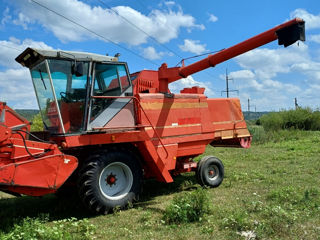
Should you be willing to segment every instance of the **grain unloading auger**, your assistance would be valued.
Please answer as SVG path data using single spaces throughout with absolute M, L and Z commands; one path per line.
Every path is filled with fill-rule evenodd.
M 183 89 L 179 94 L 169 93 L 168 84 L 215 65 L 277 39 L 281 45 L 288 46 L 299 40 L 304 40 L 304 20 L 294 19 L 236 45 L 226 49 L 188 66 L 169 68 L 164 64 L 156 71 L 145 70 L 130 74 L 126 62 L 119 62 L 117 58 L 87 53 L 53 50 L 43 50 L 28 48 L 15 60 L 30 69 L 32 79 L 45 129 L 42 133 L 42 141 L 29 132 L 29 123 L 4 104 L 0 104 L 1 121 L 0 126 L 0 190 L 31 195 L 42 195 L 54 192 L 60 187 L 77 187 L 80 197 L 89 209 L 99 213 L 105 213 L 116 206 L 123 207 L 137 198 L 141 190 L 142 180 L 151 177 L 163 182 L 172 182 L 175 175 L 185 172 L 195 171 L 200 184 L 212 187 L 218 187 L 223 180 L 224 170 L 222 162 L 217 158 L 210 156 L 202 158 L 198 164 L 192 158 L 204 153 L 206 145 L 249 148 L 252 140 L 243 117 L 239 100 L 235 98 L 222 99 L 208 99 L 204 94 L 204 88 L 195 87 Z

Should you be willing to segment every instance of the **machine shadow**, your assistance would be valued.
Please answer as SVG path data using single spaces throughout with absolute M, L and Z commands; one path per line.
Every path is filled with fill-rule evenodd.
M 157 203 L 153 200 L 157 197 L 162 196 L 167 196 L 176 193 L 185 191 L 193 190 L 201 186 L 197 182 L 194 173 L 184 173 L 184 174 L 174 177 L 174 183 L 164 183 L 158 182 L 154 179 L 146 181 L 143 187 L 143 192 L 140 197 L 139 201 L 134 204 L 134 207 L 139 207 L 150 210 L 158 212 L 162 212 L 162 210 L 153 206 Z
M 0 227 L 0 231 L 10 231 L 14 224 L 18 224 L 25 218 L 40 218 L 47 217 L 51 220 L 59 220 L 74 217 L 78 219 L 88 218 L 94 215 L 85 209 L 77 196 L 71 196 L 67 198 L 59 198 L 53 194 L 52 194 L 41 197 L 36 197 L 26 196 L 0 199 L 0 216 L 1 222 Z
M 58 197 L 53 194 L 52 194 L 41 197 L 32 197 L 28 196 L 5 198 L 0 199 L 0 218 L 1 222 L 0 227 L 0 231 L 10 231 L 14 225 L 19 223 L 23 219 L 28 217 L 30 218 L 34 218 L 46 216 L 51 220 L 60 220 L 73 217 L 79 219 L 95 217 L 97 215 L 87 210 L 83 205 L 76 194 L 65 197 Z M 161 211 L 158 209 L 153 207 L 155 198 L 162 195 L 167 195 L 185 190 L 191 188 L 197 188 L 195 177 L 193 173 L 188 173 L 174 178 L 174 182 L 169 184 L 157 182 L 156 180 L 146 180 L 143 186 L 143 191 L 140 197 L 140 200 L 134 204 L 134 207 L 140 207 L 156 211 Z

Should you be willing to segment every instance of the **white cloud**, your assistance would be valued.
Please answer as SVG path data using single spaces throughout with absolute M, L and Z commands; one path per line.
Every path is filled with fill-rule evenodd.
M 254 78 L 255 76 L 253 72 L 249 70 L 241 70 L 233 72 L 232 72 L 229 74 L 231 78 L 235 78 L 246 79 Z M 224 79 L 224 76 L 223 77 Z
M 302 62 L 301 62 L 293 64 L 291 67 L 292 70 L 301 72 L 314 71 L 320 71 L 320 62 L 306 61 Z
M 36 100 L 29 71 L 28 69 L 23 67 L 19 64 L 15 62 L 15 58 L 24 50 L 28 47 L 40 48 L 47 49 L 51 49 L 53 48 L 42 42 L 38 42 L 31 39 L 26 39 L 22 41 L 14 37 L 10 37 L 9 41 L 5 40 L 0 40 L 0 66 L 6 67 L 6 69 L 0 72 L 0 101 L 6 101 L 10 107 L 28 109 L 26 108 L 36 109 L 38 108 Z
M 293 18 L 298 17 L 304 19 L 306 23 L 306 29 L 313 29 L 320 28 L 320 14 L 318 15 L 314 15 L 308 12 L 304 9 L 298 8 L 300 9 L 297 9 L 292 12 L 291 11 L 290 17 Z
M 256 49 L 236 57 L 236 60 L 242 68 L 247 69 L 254 69 L 255 74 L 262 78 L 269 79 L 276 76 L 279 73 L 287 73 L 291 70 L 290 68 L 295 64 L 308 61 L 309 57 L 308 52 L 308 47 L 305 43 L 300 43 L 298 47 L 294 45 L 288 48 L 270 49 L 264 48 Z
M 43 42 L 38 42 L 30 39 L 26 39 L 21 42 L 20 40 L 14 37 L 10 37 L 9 41 L 5 40 L 0 40 L 0 53 L 1 51 L 0 58 L 0 65 L 10 68 L 19 68 L 22 66 L 16 62 L 15 63 L 15 58 L 23 51 L 28 47 L 38 48 L 43 49 L 51 49 L 53 48 L 49 46 Z
M 320 91 L 320 84 L 316 85 L 318 84 L 311 84 L 310 87 L 315 90 Z
M 1 25 L 5 25 L 6 23 L 11 21 L 12 18 L 10 14 L 9 15 L 10 10 L 7 6 L 6 8 L 3 12 L 3 17 L 1 21 Z
M 166 53 L 162 52 L 157 52 L 154 47 L 150 47 L 150 46 L 148 47 L 143 49 L 143 56 L 147 58 L 147 59 L 154 60 L 159 59 Z
M 9 69 L 3 72 L 0 72 L 0 101 L 6 101 L 10 107 L 15 108 L 32 109 L 36 109 L 38 108 L 35 95 L 32 84 L 29 71 L 27 68 L 21 68 L 19 69 Z
M 317 60 L 317 49 L 307 45 L 308 43 L 299 42 L 299 45 L 295 44 L 287 48 L 277 48 L 273 49 L 263 48 L 256 49 L 236 57 L 235 60 L 243 70 L 231 72 L 230 75 L 238 85 L 241 100 L 245 109 L 247 109 L 247 101 L 249 97 L 251 104 L 256 106 L 258 110 L 278 110 L 280 109 L 294 107 L 294 98 L 297 97 L 298 101 L 301 106 L 309 106 L 315 108 L 319 107 L 319 90 L 316 86 L 320 86 L 320 58 Z M 297 9 L 291 13 L 291 18 L 296 17 L 303 18 L 306 22 L 306 30 L 315 29 L 320 29 L 320 15 L 314 15 L 302 9 Z M 308 36 L 307 40 L 320 43 L 320 37 L 316 34 Z
M 211 87 L 211 83 L 209 82 L 205 82 L 207 83 L 197 81 L 191 76 L 186 77 L 188 78 L 183 78 L 168 85 L 171 92 L 176 93 L 180 93 L 180 89 L 181 90 L 185 88 L 189 88 L 192 87 L 197 86 L 205 88 L 205 93 L 208 97 L 212 97 L 214 94 L 214 92 Z
M 19 13 L 18 16 L 18 18 L 13 20 L 13 23 L 16 25 L 21 25 L 25 31 L 26 30 L 28 29 L 28 24 L 32 23 L 34 21 L 31 21 L 31 19 L 22 13 Z
M 200 44 L 200 41 L 198 40 L 185 39 L 183 45 L 179 45 L 179 47 L 182 51 L 186 52 L 190 52 L 196 54 L 201 54 L 207 51 L 206 48 L 206 44 Z
M 316 35 L 311 35 L 308 37 L 309 41 L 312 41 L 320 44 L 320 34 Z
M 218 21 L 218 17 L 217 17 L 213 14 L 209 14 L 209 20 L 210 22 L 214 22 Z
M 166 1 L 164 4 L 167 6 L 172 6 L 176 4 L 174 1 Z
M 300 43 L 299 46 L 295 45 L 285 48 L 269 49 L 265 48 L 255 49 L 236 58 L 236 62 L 241 66 L 243 70 L 232 72 L 229 74 L 239 85 L 241 100 L 245 107 L 248 98 L 252 99 L 252 104 L 257 106 L 261 110 L 277 110 L 294 106 L 294 98 L 303 99 L 309 98 L 300 104 L 303 106 L 319 107 L 319 93 L 310 87 L 320 85 L 320 62 L 313 60 L 310 54 L 311 49 L 304 43 Z M 287 75 L 291 73 L 293 78 L 291 83 L 287 83 L 292 79 L 279 75 L 283 73 Z
M 58 0 L 54 1 L 46 1 L 42 4 L 55 11 L 105 37 L 115 42 L 121 42 L 133 45 L 138 45 L 147 42 L 149 37 L 125 21 L 114 12 L 115 11 L 132 23 L 152 36 L 162 43 L 166 43 L 173 39 L 178 37 L 179 31 L 182 28 L 192 29 L 196 28 L 200 29 L 204 29 L 203 25 L 196 24 L 195 18 L 188 14 L 184 14 L 180 8 L 174 11 L 170 9 L 152 10 L 147 16 L 130 7 L 126 6 L 118 6 L 111 9 L 113 10 L 103 8 L 99 6 L 93 7 L 83 2 L 76 0 Z M 42 25 L 47 29 L 53 32 L 53 34 L 63 42 L 72 41 L 82 41 L 91 38 L 98 38 L 95 35 L 49 11 L 40 7 L 37 5 L 25 0 L 19 0 L 12 2 L 19 10 L 18 16 L 14 20 L 16 24 L 21 24 L 24 28 L 28 27 L 28 24 L 37 22 Z
M 21 40 L 12 36 L 10 38 L 9 36 L 9 41 L 17 45 L 20 45 L 21 44 Z
M 264 86 L 263 84 L 258 82 L 256 79 L 256 75 L 250 70 L 240 70 L 238 71 L 230 72 L 229 76 L 236 82 L 240 84 L 239 87 L 239 89 L 243 89 L 247 88 L 255 91 L 259 91 L 263 90 Z M 221 75 L 220 78 L 223 79 L 226 77 Z
M 166 6 L 166 7 L 171 8 L 175 6 L 176 7 L 180 8 L 180 5 L 178 4 L 174 1 L 161 1 L 158 3 L 158 7 L 161 7 L 159 8 Z
M 267 79 L 262 81 L 263 87 L 264 88 L 268 91 L 270 90 L 279 93 L 297 93 L 301 90 L 299 86 L 292 84 L 286 84 L 275 80 Z

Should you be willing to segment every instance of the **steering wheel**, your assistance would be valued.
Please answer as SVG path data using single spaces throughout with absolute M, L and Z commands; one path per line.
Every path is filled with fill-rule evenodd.
M 72 99 L 69 93 L 64 92 L 60 92 L 61 99 L 65 102 L 67 103 L 72 102 Z

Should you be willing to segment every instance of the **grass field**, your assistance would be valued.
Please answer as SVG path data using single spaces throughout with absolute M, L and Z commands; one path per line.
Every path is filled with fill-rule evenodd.
M 139 202 L 126 210 L 117 210 L 112 214 L 104 216 L 95 216 L 88 213 L 76 199 L 70 198 L 59 199 L 52 195 L 40 198 L 32 197 L 15 198 L 0 192 L 0 239 L 174 239 L 320 239 L 320 132 L 308 132 L 296 131 L 294 132 L 285 132 L 276 137 L 261 144 L 255 144 L 249 149 L 207 148 L 206 154 L 214 155 L 223 160 L 225 167 L 225 179 L 220 187 L 206 190 L 210 197 L 211 211 L 197 222 L 178 224 L 167 224 L 163 219 L 164 210 L 171 202 L 175 195 L 181 196 L 187 192 L 194 191 L 198 186 L 192 173 L 177 177 L 173 184 L 164 184 L 153 181 L 147 181 L 144 186 L 144 191 Z

